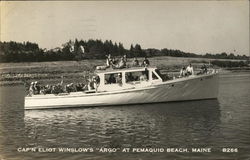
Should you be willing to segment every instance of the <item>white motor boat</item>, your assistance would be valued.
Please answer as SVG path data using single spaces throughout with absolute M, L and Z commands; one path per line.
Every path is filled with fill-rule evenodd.
M 156 67 L 136 67 L 138 68 L 108 69 L 95 72 L 98 77 L 98 82 L 96 82 L 95 88 L 91 90 L 58 94 L 43 94 L 28 96 L 25 97 L 25 109 L 38 109 L 61 108 L 79 107 L 102 106 L 116 105 L 133 104 L 154 103 L 176 101 L 198 100 L 207 99 L 213 99 L 217 98 L 218 92 L 218 73 L 214 70 L 208 72 L 204 74 L 197 75 L 193 75 L 165 80 L 164 79 L 159 72 Z

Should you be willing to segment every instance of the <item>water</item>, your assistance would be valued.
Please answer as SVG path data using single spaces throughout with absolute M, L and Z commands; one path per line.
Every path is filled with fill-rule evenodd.
M 249 72 L 240 72 L 236 73 L 220 74 L 220 81 L 219 96 L 217 100 L 210 100 L 183 102 L 138 105 L 107 107 L 102 107 L 79 109 L 66 109 L 23 111 L 23 97 L 22 86 L 6 86 L 0 88 L 1 99 L 0 126 L 0 159 L 24 159 L 28 160 L 39 159 L 67 159 L 71 160 L 78 159 L 147 159 L 250 159 L 250 155 L 249 151 L 250 147 L 250 74 Z M 188 148 L 189 152 L 193 148 L 203 147 L 212 149 L 212 153 L 170 153 L 166 152 L 162 153 L 140 153 L 132 152 L 126 153 L 119 151 L 112 153 L 102 153 L 97 150 L 103 147 L 110 148 L 165 148 Z M 86 153 L 80 152 L 75 153 L 59 152 L 52 153 L 44 152 L 18 152 L 18 148 L 28 148 L 26 147 L 49 148 L 62 148 L 64 147 L 77 149 L 82 148 L 91 148 L 95 151 Z M 233 153 L 222 153 L 222 147 L 237 148 L 239 152 Z

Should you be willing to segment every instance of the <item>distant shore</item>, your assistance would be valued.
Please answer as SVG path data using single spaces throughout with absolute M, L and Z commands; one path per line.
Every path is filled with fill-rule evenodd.
M 93 74 L 95 67 L 101 65 L 105 65 L 105 60 L 84 60 L 80 61 L 63 61 L 45 62 L 41 62 L 9 63 L 0 63 L 0 85 L 4 85 L 22 83 L 28 84 L 32 81 L 39 81 L 44 84 L 50 83 L 52 84 L 57 83 L 63 78 L 65 83 L 76 82 L 85 82 L 87 78 Z M 151 66 L 155 66 L 165 73 L 172 75 L 178 74 L 181 67 L 186 66 L 190 63 L 194 66 L 195 71 L 198 71 L 203 64 L 212 65 L 211 62 L 215 61 L 219 61 L 224 64 L 224 63 L 229 61 L 228 59 L 224 59 L 220 60 L 216 59 L 198 58 L 170 57 L 164 56 L 155 57 L 149 58 Z M 213 65 L 213 68 L 225 70 L 236 71 L 241 70 L 250 71 L 250 66 L 238 67 L 220 67 Z M 240 60 L 230 60 L 236 63 L 240 62 Z M 128 64 L 132 63 L 132 59 L 128 59 Z M 143 58 L 138 58 L 141 63 Z

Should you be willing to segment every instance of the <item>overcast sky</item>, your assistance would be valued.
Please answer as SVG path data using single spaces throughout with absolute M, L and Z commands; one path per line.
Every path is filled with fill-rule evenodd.
M 76 38 L 85 40 L 94 39 L 110 40 L 123 43 L 125 48 L 129 48 L 131 44 L 139 43 L 143 48 L 160 48 L 178 49 L 199 54 L 210 53 L 219 53 L 224 52 L 249 55 L 249 0 L 236 2 L 230 1 L 177 1 L 160 1 L 154 2 L 146 1 L 128 2 L 124 1 L 118 2 L 112 1 L 100 2 L 90 1 L 76 1 L 72 2 L 66 1 L 43 2 L 39 1 L 32 1 L 20 2 L 16 1 L 8 2 L 1 2 L 1 41 L 19 41 L 17 42 L 29 41 L 38 43 L 40 47 L 49 49 L 59 47 L 70 39 L 74 40 Z

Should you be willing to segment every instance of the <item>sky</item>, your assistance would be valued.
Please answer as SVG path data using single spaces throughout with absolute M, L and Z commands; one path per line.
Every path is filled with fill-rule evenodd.
M 175 49 L 199 54 L 212 53 L 219 53 L 223 52 L 249 55 L 249 1 L 245 0 L 237 1 L 136 1 L 74 1 L 1 1 L 1 41 L 15 41 L 19 42 L 28 41 L 38 43 L 40 47 L 49 49 L 57 47 L 61 47 L 63 43 L 76 38 L 85 40 L 92 39 L 110 40 L 123 43 L 124 47 L 129 49 L 131 44 L 140 44 L 142 48 L 155 48 L 160 49 L 164 48 Z

